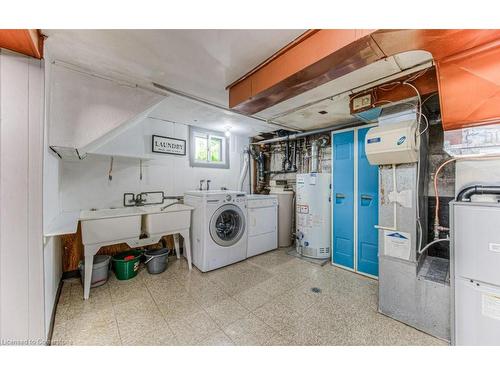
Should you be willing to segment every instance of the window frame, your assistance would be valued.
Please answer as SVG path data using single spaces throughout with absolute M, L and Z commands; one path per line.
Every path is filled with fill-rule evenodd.
M 211 168 L 230 169 L 229 156 L 229 141 L 227 137 L 225 137 L 224 133 L 207 129 L 190 126 L 189 133 L 189 158 L 191 167 Z M 207 161 L 196 160 L 195 156 L 196 148 L 195 137 L 199 136 L 202 135 L 207 139 Z M 211 138 L 216 138 L 221 140 L 221 155 L 222 161 L 220 162 L 211 161 L 210 144 Z

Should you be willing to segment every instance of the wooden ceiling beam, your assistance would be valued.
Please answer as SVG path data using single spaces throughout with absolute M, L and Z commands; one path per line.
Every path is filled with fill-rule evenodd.
M 40 59 L 43 58 L 43 37 L 38 29 L 0 29 L 0 48 L 4 48 L 9 50 Z
M 388 30 L 320 30 L 312 33 L 276 57 L 267 61 L 257 69 L 246 75 L 235 84 L 229 87 L 229 106 L 245 114 L 254 114 L 381 59 L 409 51 L 421 50 L 431 53 L 435 62 L 443 125 L 447 129 L 496 123 L 500 122 L 500 66 L 498 62 L 500 55 L 500 30 L 443 29 L 421 30 L 410 29 Z

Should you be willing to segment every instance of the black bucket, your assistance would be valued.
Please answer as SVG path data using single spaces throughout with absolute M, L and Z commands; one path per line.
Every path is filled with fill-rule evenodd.
M 167 269 L 168 261 L 169 250 L 166 248 L 162 248 L 160 249 L 148 250 L 143 253 L 146 258 L 145 264 L 146 264 L 148 272 L 151 274 L 158 274 L 163 272 Z

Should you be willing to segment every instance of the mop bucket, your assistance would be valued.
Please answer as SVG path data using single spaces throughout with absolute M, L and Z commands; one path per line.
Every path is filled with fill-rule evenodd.
M 112 259 L 113 266 L 117 279 L 122 280 L 127 280 L 132 278 L 137 275 L 140 263 L 140 259 L 142 255 L 142 251 L 134 250 L 129 251 L 114 255 Z
M 167 269 L 168 261 L 169 249 L 165 248 L 160 248 L 162 249 L 147 250 L 144 254 L 146 258 L 145 264 L 146 264 L 148 272 L 151 274 L 158 274 L 163 272 Z

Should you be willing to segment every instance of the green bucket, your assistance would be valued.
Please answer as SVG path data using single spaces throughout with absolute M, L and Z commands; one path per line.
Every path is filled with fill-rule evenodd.
M 114 271 L 118 280 L 127 280 L 132 278 L 137 275 L 140 263 L 140 259 L 142 255 L 142 251 L 136 250 L 133 250 L 114 255 L 112 260 Z M 125 260 L 127 256 L 133 256 L 133 258 Z

